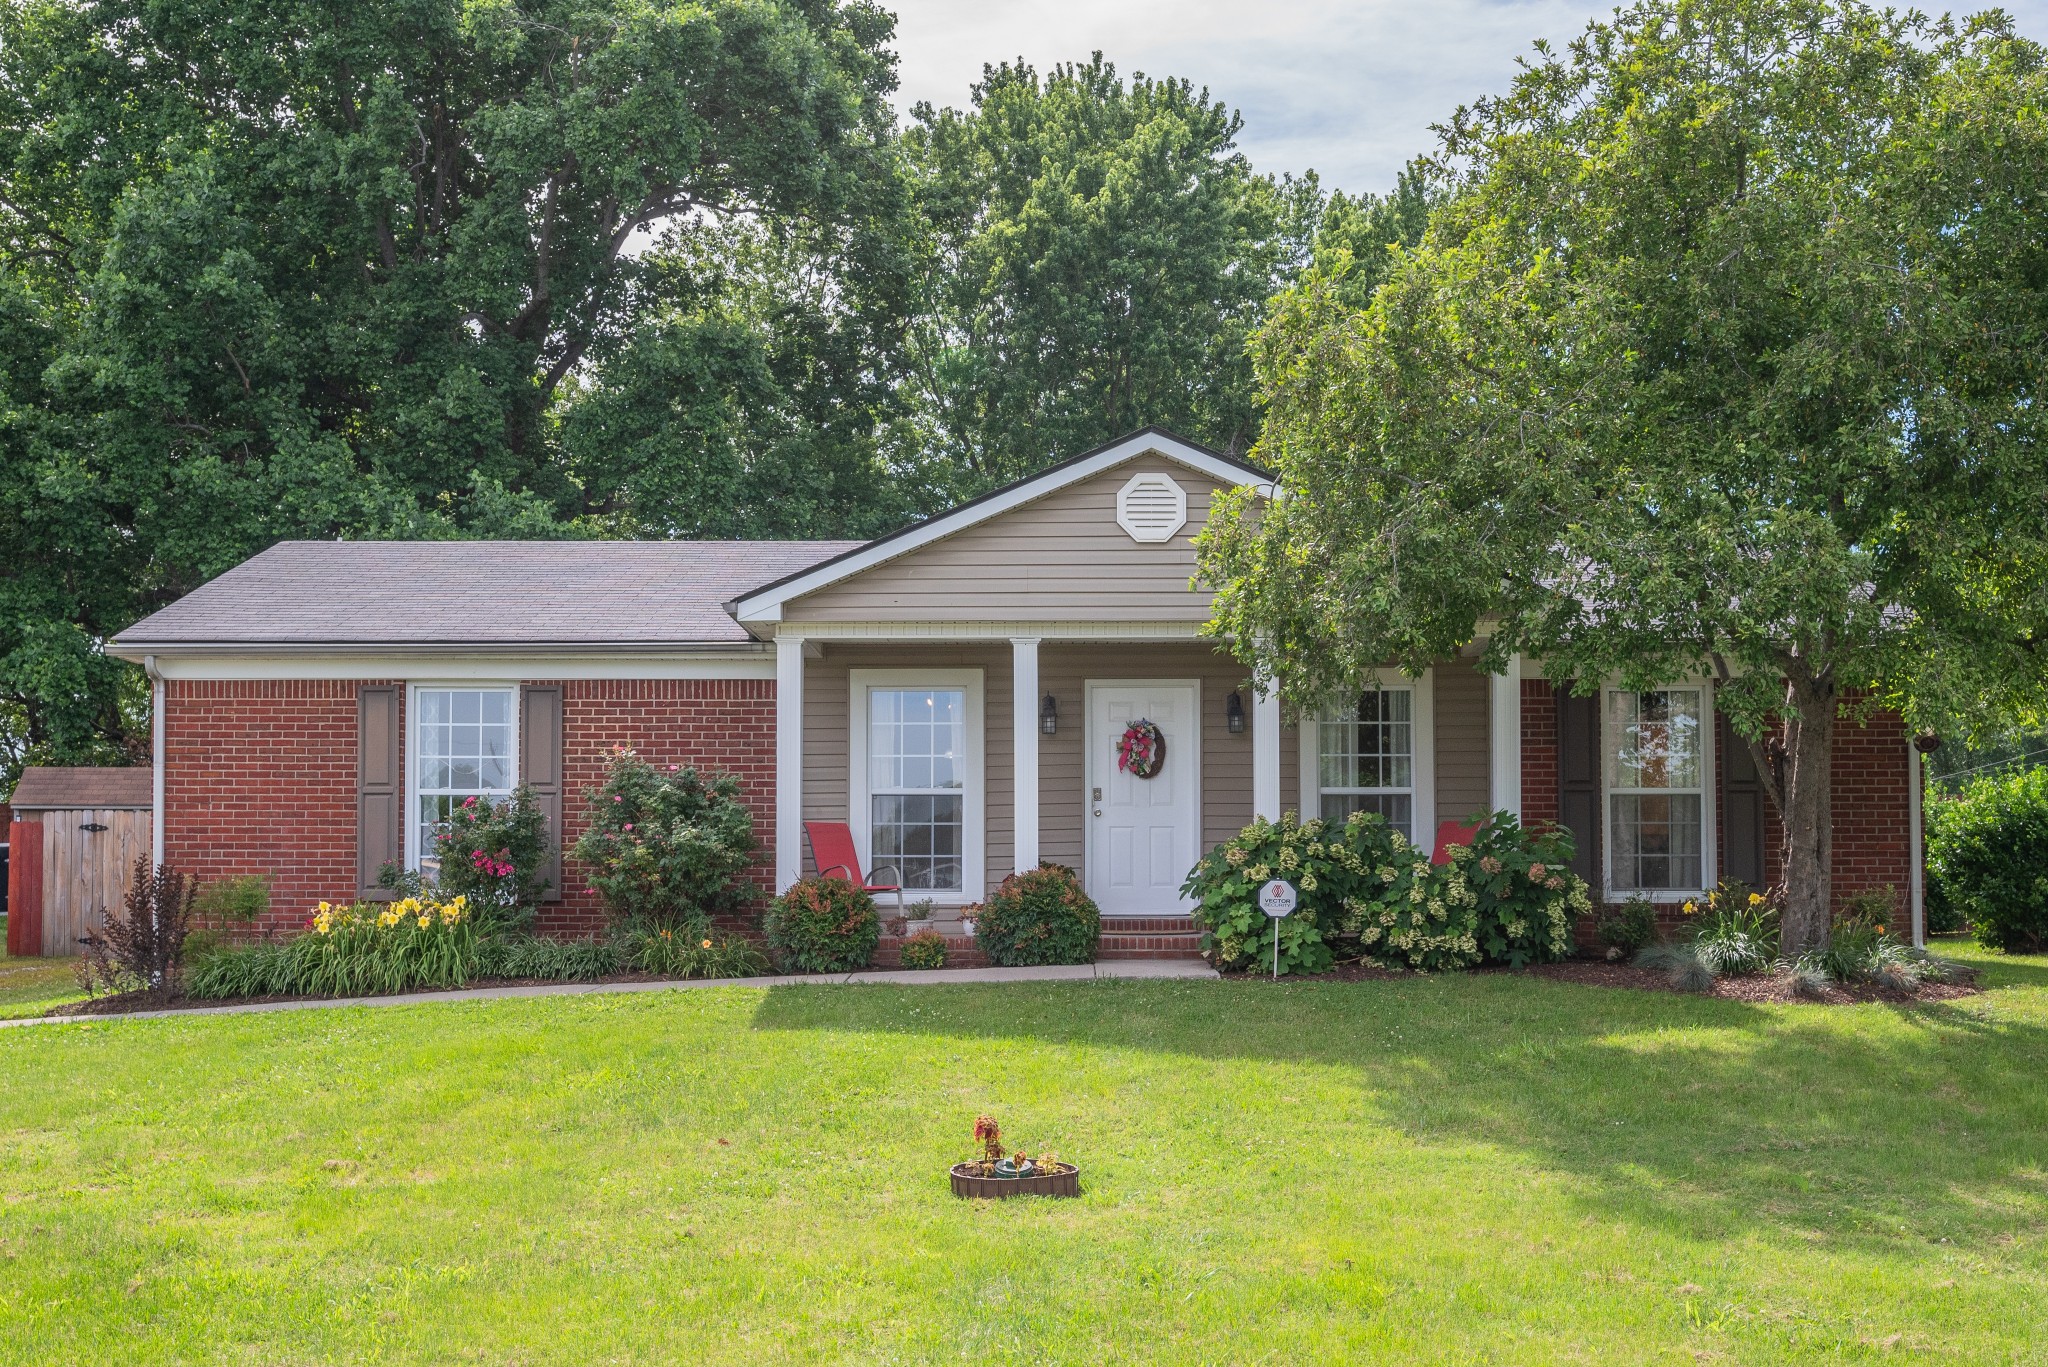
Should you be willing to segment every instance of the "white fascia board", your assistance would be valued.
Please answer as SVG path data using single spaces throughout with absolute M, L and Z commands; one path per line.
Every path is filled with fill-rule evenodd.
M 1133 459 L 1153 454 L 1233 486 L 1271 487 L 1268 482 L 1254 478 L 1243 466 L 1164 435 L 1148 432 L 1133 437 L 926 522 L 776 585 L 736 599 L 728 607 L 735 619 L 744 624 L 781 622 L 785 604 L 1094 476 Z
M 1062 621 L 1021 619 L 1012 621 L 781 622 L 775 629 L 776 636 L 798 636 L 809 642 L 836 641 L 925 641 L 929 642 L 1008 641 L 1021 636 L 1038 638 L 1047 642 L 1114 641 L 1192 641 L 1213 639 L 1220 651 L 1228 642 L 1202 635 L 1202 623 L 1191 621 Z
M 515 654 L 492 652 L 279 654 L 250 652 L 235 654 L 157 655 L 157 668 L 164 678 L 175 680 L 435 680 L 452 678 L 494 681 L 624 679 L 774 679 L 775 657 L 760 648 L 742 648 L 728 652 L 677 654 L 600 652 Z

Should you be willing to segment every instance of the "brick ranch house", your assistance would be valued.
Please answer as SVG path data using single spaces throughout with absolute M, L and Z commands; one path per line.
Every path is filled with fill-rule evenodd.
M 764 896 L 807 871 L 804 820 L 848 821 L 867 868 L 894 866 L 916 895 L 955 917 L 1012 871 L 1052 860 L 1074 867 L 1106 916 L 1104 953 L 1188 952 L 1194 941 L 1178 887 L 1200 853 L 1260 814 L 1377 811 L 1425 842 L 1440 821 L 1500 808 L 1571 827 L 1596 895 L 1678 902 L 1726 877 L 1775 881 L 1780 834 L 1746 750 L 1716 716 L 1711 682 L 1677 678 L 1655 692 L 1570 696 L 1526 658 L 1501 677 L 1478 672 L 1471 650 L 1412 679 L 1389 673 L 1340 711 L 1299 718 L 1251 689 L 1245 668 L 1199 634 L 1211 599 L 1193 586 L 1193 538 L 1219 489 L 1271 485 L 1267 472 L 1151 428 L 875 542 L 280 543 L 117 636 L 110 649 L 145 666 L 156 690 L 156 857 L 206 878 L 261 872 L 273 877 L 272 929 L 296 928 L 314 902 L 372 898 L 385 860 L 415 865 L 448 803 L 531 784 L 571 844 L 609 749 L 629 745 L 650 760 L 732 771 L 756 817 Z M 1838 895 L 1891 885 L 1920 925 L 1919 759 L 1895 714 L 1843 727 L 1835 765 L 1834 879 Z M 570 859 L 542 916 L 543 930 L 574 934 L 600 925 L 601 909 Z M 1161 728 L 1167 758 L 1149 781 L 1118 771 L 1115 742 L 1140 717 Z

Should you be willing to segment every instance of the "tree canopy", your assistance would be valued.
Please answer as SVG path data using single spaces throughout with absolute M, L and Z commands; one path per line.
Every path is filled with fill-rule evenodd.
M 701 297 L 718 289 L 668 256 L 629 252 L 637 237 L 747 220 L 779 225 L 787 242 L 830 243 L 837 263 L 891 206 L 890 17 L 870 4 L 819 0 L 408 0 L 377 4 L 29 0 L 0 10 L 0 449 L 7 506 L 0 530 L 0 723 L 15 747 L 76 759 L 137 746 L 132 673 L 98 653 L 99 639 L 283 536 L 512 535 L 612 530 L 605 516 L 676 492 L 613 451 L 561 458 L 561 398 L 593 361 L 623 352 L 657 385 L 694 366 L 711 394 L 745 393 L 744 415 L 825 405 L 793 372 L 833 364 L 841 343 L 799 299 L 780 310 L 801 317 L 766 347 Z M 597 404 L 571 435 L 618 419 Z M 667 509 L 626 525 L 686 526 Z M 869 289 L 887 295 L 886 261 Z
M 2043 445 L 2043 356 L 2048 354 L 2048 136 L 2042 52 L 1995 14 L 1957 25 L 1840 0 L 1646 0 L 1592 26 L 1563 52 L 1539 47 L 1505 96 L 1458 112 L 1436 161 L 1449 189 L 1418 249 L 1402 254 L 1363 310 L 1341 267 L 1313 272 L 1281 303 L 1256 348 L 1271 407 L 1258 455 L 1281 471 L 1287 494 L 1260 517 L 1241 499 L 1211 524 L 1203 570 L 1221 589 L 1214 626 L 1258 647 L 1262 668 L 1307 697 L 1328 696 L 1390 660 L 1414 669 L 1484 634 L 1490 668 L 1517 651 L 1542 656 L 1552 677 L 1642 687 L 1703 674 L 1747 737 L 1783 725 L 1788 759 L 1765 775 L 1788 820 L 1786 944 L 1799 949 L 1827 933 L 1832 738 L 1840 710 L 1858 699 L 1893 704 L 1921 725 L 2037 715 L 2048 673 L 2048 448 Z
M 1126 83 L 1099 53 L 1087 64 L 1057 66 L 1043 77 L 1022 63 L 987 67 L 967 112 L 919 106 L 905 140 L 929 231 L 929 305 L 917 329 L 912 394 L 925 431 L 973 491 L 1023 475 L 1150 422 L 1222 448 L 1242 452 L 1257 435 L 1258 405 L 1246 342 L 1271 294 L 1306 260 L 1322 198 L 1316 183 L 1259 176 L 1235 147 L 1239 116 L 1184 81 L 1138 76 Z

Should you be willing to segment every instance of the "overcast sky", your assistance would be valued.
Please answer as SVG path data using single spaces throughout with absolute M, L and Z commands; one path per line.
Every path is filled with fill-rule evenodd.
M 902 111 L 918 100 L 964 107 L 984 63 L 1020 57 L 1042 70 L 1058 61 L 1081 60 L 1098 48 L 1124 73 L 1185 77 L 1245 115 L 1240 146 L 1261 171 L 1320 171 L 1326 187 L 1371 192 L 1387 188 L 1406 159 L 1434 145 L 1429 126 L 1476 97 L 1505 89 L 1517 58 L 1539 37 L 1564 42 L 1614 6 L 1574 0 L 1129 0 L 896 0 Z M 2006 4 L 2029 36 L 2048 37 L 2048 0 Z M 1940 13 L 1940 0 L 1920 0 L 1924 9 Z

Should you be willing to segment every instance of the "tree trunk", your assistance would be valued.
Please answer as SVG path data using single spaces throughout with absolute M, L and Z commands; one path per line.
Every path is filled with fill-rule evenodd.
M 1782 921 L 1782 951 L 1789 957 L 1824 946 L 1830 929 L 1832 908 L 1831 867 L 1832 823 L 1831 776 L 1833 747 L 1839 698 L 1831 679 L 1789 677 L 1786 686 L 1786 758 L 1782 812 L 1785 830 L 1785 903 Z

